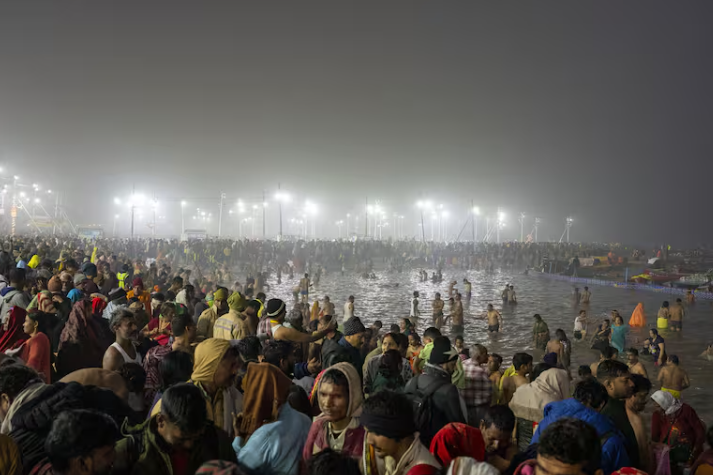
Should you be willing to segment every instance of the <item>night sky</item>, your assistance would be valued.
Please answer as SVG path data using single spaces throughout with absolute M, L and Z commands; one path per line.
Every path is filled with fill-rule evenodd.
M 229 208 L 240 198 L 251 203 L 274 195 L 278 182 L 295 196 L 295 203 L 285 211 L 286 219 L 297 213 L 296 204 L 308 198 L 319 204 L 322 234 L 336 235 L 335 220 L 349 213 L 362 213 L 366 199 L 379 200 L 389 214 L 405 214 L 407 235 L 416 235 L 416 200 L 425 197 L 448 208 L 454 235 L 472 200 L 488 215 L 500 205 L 509 215 L 507 237 L 518 237 L 517 213 L 543 217 L 540 239 L 559 239 L 567 214 L 575 218 L 572 239 L 695 246 L 709 242 L 713 224 L 708 218 L 713 145 L 713 5 L 709 2 L 457 2 L 407 1 L 369 2 L 21 2 L 0 3 L 0 158 L 5 169 L 66 193 L 74 222 L 101 222 L 109 226 L 116 210 L 113 197 L 130 195 L 132 186 L 146 194 L 156 193 L 166 216 L 165 233 L 176 229 L 181 199 L 216 213 L 219 191 L 227 192 Z M 273 205 L 268 210 L 268 233 L 275 233 L 277 216 Z

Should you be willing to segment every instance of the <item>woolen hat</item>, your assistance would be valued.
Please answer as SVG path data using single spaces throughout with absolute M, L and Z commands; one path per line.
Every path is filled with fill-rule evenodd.
M 365 332 L 365 327 L 360 320 L 359 317 L 353 317 L 349 319 L 344 323 L 344 336 L 349 336 L 354 335 Z
M 438 365 L 443 364 L 458 358 L 458 351 L 452 347 L 449 338 L 444 336 L 439 336 L 433 340 L 433 348 L 428 361 L 431 364 Z
M 281 299 L 273 298 L 268 301 L 266 306 L 267 316 L 271 318 L 279 316 L 285 309 L 285 304 Z
M 62 284 L 60 279 L 58 276 L 54 276 L 48 280 L 48 290 L 54 293 L 63 291 L 62 290 Z

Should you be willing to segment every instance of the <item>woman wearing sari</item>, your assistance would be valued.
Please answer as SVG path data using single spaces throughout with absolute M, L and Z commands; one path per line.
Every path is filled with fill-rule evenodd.
M 0 334 L 0 353 L 4 353 L 8 350 L 14 350 L 20 347 L 28 338 L 23 329 L 26 314 L 26 310 L 17 306 L 11 307 L 7 321 L 3 324 L 1 333 Z
M 654 402 L 655 410 L 652 416 L 651 430 L 653 442 L 668 445 L 670 449 L 669 455 L 672 472 L 677 468 L 679 464 L 690 465 L 702 451 L 705 440 L 705 429 L 702 422 L 693 408 L 687 404 L 682 402 L 669 393 L 658 390 L 650 397 Z
M 550 339 L 550 335 L 548 326 L 543 320 L 539 314 L 534 315 L 535 322 L 533 328 L 533 339 L 535 348 L 540 350 L 545 351 L 548 343 Z
M 44 381 L 49 384 L 52 378 L 51 369 L 51 350 L 49 338 L 45 334 L 46 330 L 44 323 L 47 315 L 40 312 L 33 312 L 26 315 L 23 330 L 25 334 L 29 336 L 29 339 L 23 343 L 19 355 L 29 368 L 30 367 L 37 371 Z
M 88 300 L 79 300 L 73 307 L 69 317 L 61 333 L 56 365 L 57 375 L 61 378 L 79 369 L 88 368 L 101 368 L 104 353 L 109 345 L 102 338 L 103 332 L 94 320 L 92 302 Z
M 620 354 L 624 353 L 626 345 L 626 337 L 628 330 L 628 326 L 624 322 L 622 317 L 617 312 L 614 318 L 614 324 L 611 328 L 611 345 L 618 350 Z

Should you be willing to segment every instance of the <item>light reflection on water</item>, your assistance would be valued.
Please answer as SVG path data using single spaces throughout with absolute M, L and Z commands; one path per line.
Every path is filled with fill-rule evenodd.
M 533 350 L 531 334 L 534 314 L 539 313 L 548 324 L 552 336 L 557 328 L 562 328 L 573 342 L 572 361 L 572 372 L 575 377 L 578 365 L 591 363 L 598 358 L 598 352 L 591 350 L 583 343 L 575 343 L 571 334 L 579 307 L 573 307 L 572 292 L 575 285 L 535 275 L 526 276 L 505 271 L 491 273 L 445 269 L 443 283 L 420 282 L 417 269 L 401 273 L 377 272 L 377 279 L 371 280 L 352 274 L 331 273 L 321 278 L 321 282 L 311 290 L 310 299 L 329 295 L 341 320 L 344 303 L 349 295 L 355 295 L 355 314 L 366 323 L 381 319 L 387 332 L 389 325 L 408 315 L 412 292 L 417 289 L 420 293 L 422 316 L 418 330 L 420 334 L 430 323 L 430 301 L 437 291 L 447 300 L 448 282 L 455 279 L 464 299 L 465 329 L 466 344 L 483 343 L 491 353 L 501 354 L 508 365 L 515 351 L 531 352 L 537 361 L 541 360 L 542 352 Z M 681 366 L 690 373 L 691 387 L 683 392 L 683 399 L 694 407 L 703 421 L 713 421 L 713 400 L 710 396 L 713 380 L 710 376 L 713 363 L 698 357 L 713 339 L 713 325 L 708 324 L 713 318 L 713 303 L 701 300 L 688 308 L 681 333 L 661 330 L 669 354 L 677 354 L 681 360 Z M 602 315 L 616 308 L 627 322 L 637 303 L 643 302 L 646 310 L 647 325 L 655 326 L 656 314 L 663 300 L 668 300 L 673 304 L 677 296 L 652 292 L 628 290 L 609 287 L 590 286 L 592 301 L 588 308 L 591 333 L 594 321 L 599 321 Z M 506 283 L 513 283 L 517 294 L 518 305 L 505 308 L 503 312 L 503 332 L 494 336 L 489 335 L 486 330 L 486 322 L 479 318 L 489 302 L 501 308 L 500 294 Z M 299 281 L 296 274 L 293 280 L 286 279 L 278 286 L 270 278 L 271 290 L 267 296 L 283 298 L 286 302 L 292 302 L 292 289 Z M 630 329 L 627 339 L 627 347 L 634 346 L 640 350 L 642 341 L 647 337 L 648 329 Z M 473 283 L 471 302 L 466 302 L 462 281 L 464 277 Z M 642 357 L 656 389 L 655 377 L 658 372 L 651 362 Z M 398 283 L 398 287 L 388 286 Z

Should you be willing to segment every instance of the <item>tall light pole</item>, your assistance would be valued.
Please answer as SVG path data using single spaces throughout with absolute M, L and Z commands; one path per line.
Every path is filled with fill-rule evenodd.
M 348 240 L 350 236 L 350 220 L 351 216 L 350 213 L 347 213 L 346 218 L 346 236 Z
M 188 203 L 184 200 L 183 199 L 180 203 L 181 207 L 181 239 L 183 239 L 183 235 L 185 234 L 185 215 L 184 211 L 187 204 Z
M 534 221 L 534 226 L 533 230 L 534 238 L 534 242 L 538 242 L 538 231 L 539 225 L 541 222 L 541 218 L 537 217 L 536 217 Z
M 477 242 L 478 224 L 478 218 L 480 214 L 480 209 L 476 206 L 472 207 L 472 236 L 473 242 Z
M 281 240 L 283 236 L 283 203 L 286 203 L 290 201 L 290 195 L 280 190 L 280 185 L 278 182 L 278 191 L 275 196 L 276 201 L 278 202 L 279 214 L 279 232 L 278 239 Z
M 420 211 L 421 229 L 422 238 L 422 242 L 425 242 L 425 233 L 424 214 L 424 210 L 428 210 L 432 209 L 433 204 L 429 201 L 424 201 L 420 200 L 416 203 Z M 433 228 L 432 231 L 432 235 L 431 239 L 433 240 Z
M 505 223 L 505 213 L 500 210 L 502 209 L 498 208 L 497 220 L 496 227 L 496 242 L 500 244 L 500 231 L 501 227 L 504 227 Z
M 119 218 L 119 214 L 115 214 L 114 216 L 113 225 L 112 237 L 115 237 L 116 235 L 116 227 L 117 219 Z
M 338 238 L 341 239 L 342 235 L 341 233 L 342 229 L 342 224 L 343 226 L 344 222 L 343 220 L 337 220 L 335 224 L 337 225 L 338 229 Z
M 223 211 L 224 201 L 226 197 L 226 193 L 221 192 L 220 196 L 219 211 L 218 233 L 218 237 L 220 238 L 221 237 L 222 229 L 222 221 Z
M 524 212 L 521 212 L 519 217 L 518 220 L 520 224 L 520 243 L 524 242 L 524 227 L 525 217 L 526 217 Z

